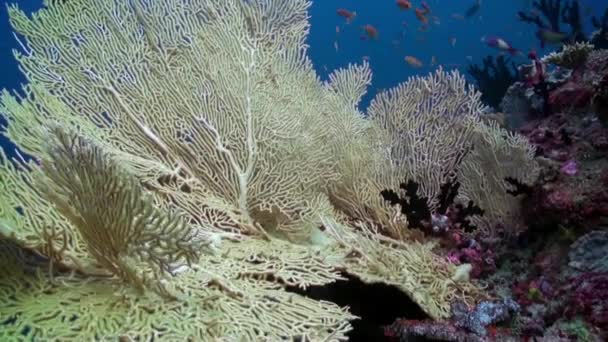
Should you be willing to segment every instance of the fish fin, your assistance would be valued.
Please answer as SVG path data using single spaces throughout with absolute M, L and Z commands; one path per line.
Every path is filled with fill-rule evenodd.
M 351 13 L 351 16 L 346 19 L 346 23 L 348 24 L 352 23 L 355 19 L 357 15 L 357 12 L 355 11 Z

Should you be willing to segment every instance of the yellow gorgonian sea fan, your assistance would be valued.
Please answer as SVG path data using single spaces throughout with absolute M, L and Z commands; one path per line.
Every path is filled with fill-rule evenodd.
M 441 72 L 411 81 L 376 99 L 367 120 L 357 107 L 372 77 L 368 63 L 335 71 L 325 83 L 316 74 L 306 52 L 309 1 L 173 0 L 47 1 L 44 8 L 29 17 L 15 6 L 9 8 L 11 23 L 19 35 L 23 51 L 15 53 L 29 82 L 20 97 L 4 92 L 0 99 L 0 112 L 9 121 L 4 133 L 21 152 L 14 159 L 0 153 L 0 254 L 0 313 L 0 339 L 97 340 L 344 340 L 355 315 L 333 303 L 315 300 L 287 291 L 287 287 L 323 285 L 342 279 L 345 273 L 369 283 L 384 282 L 402 290 L 433 318 L 448 318 L 452 301 L 459 300 L 472 304 L 484 294 L 474 283 L 452 281 L 456 268 L 434 253 L 435 242 L 412 242 L 405 215 L 384 202 L 379 191 L 397 187 L 407 176 L 423 183 L 431 205 L 446 171 L 451 178 L 475 135 L 480 109 L 477 94 L 465 88 L 460 74 Z M 419 133 L 429 126 L 448 135 L 460 149 L 456 153 Z M 438 115 L 450 109 L 449 121 Z M 445 96 L 440 103 L 428 95 Z

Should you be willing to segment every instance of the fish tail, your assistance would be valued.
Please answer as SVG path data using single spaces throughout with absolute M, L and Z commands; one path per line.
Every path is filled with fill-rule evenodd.
M 346 23 L 348 24 L 352 23 L 352 21 L 356 18 L 357 14 L 357 12 L 352 12 L 351 16 L 350 16 L 346 19 Z

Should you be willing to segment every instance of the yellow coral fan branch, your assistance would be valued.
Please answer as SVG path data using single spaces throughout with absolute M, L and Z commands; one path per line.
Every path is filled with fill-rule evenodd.
M 86 243 L 90 252 L 105 268 L 141 289 L 146 286 L 158 289 L 165 295 L 161 283 L 162 278 L 178 265 L 182 259 L 189 263 L 197 260 L 203 243 L 194 230 L 188 228 L 182 217 L 170 212 L 162 212 L 152 206 L 150 199 L 144 194 L 136 180 L 125 172 L 98 146 L 74 134 L 67 133 L 55 126 L 49 134 L 49 158 L 42 161 L 42 169 L 45 175 L 40 175 L 38 183 L 46 197 L 57 206 L 58 210 L 69 219 L 78 230 Z

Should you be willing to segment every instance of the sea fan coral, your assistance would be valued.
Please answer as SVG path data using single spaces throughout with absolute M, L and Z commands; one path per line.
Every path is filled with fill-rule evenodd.
M 18 58 L 29 81 L 21 98 L 3 92 L 0 108 L 8 123 L 5 133 L 18 147 L 22 155 L 13 161 L 0 153 L 0 294 L 1 339 L 80 340 L 104 339 L 165 340 L 343 340 L 354 317 L 345 307 L 287 292 L 287 288 L 327 284 L 352 274 L 364 281 L 390 284 L 409 296 L 433 319 L 446 318 L 454 300 L 472 305 L 486 296 L 475 283 L 451 279 L 457 268 L 435 253 L 436 241 L 411 241 L 406 217 L 382 200 L 381 190 L 394 189 L 406 178 L 420 179 L 432 209 L 445 179 L 453 179 L 478 130 L 493 129 L 481 125 L 479 94 L 466 87 L 462 74 L 440 71 L 426 77 L 416 78 L 375 99 L 368 120 L 356 108 L 372 75 L 367 64 L 336 71 L 327 83 L 320 82 L 306 54 L 307 9 L 311 2 L 303 0 L 244 1 L 236 0 L 165 0 L 103 1 L 51 1 L 31 18 L 13 6 L 9 10 L 14 28 L 26 42 Z M 511 174 L 512 168 L 482 157 L 470 163 L 490 176 Z M 517 153 L 526 149 L 518 144 L 502 144 L 502 133 L 498 133 L 499 142 L 480 149 L 493 158 L 513 147 Z M 446 135 L 442 141 L 423 135 L 430 133 Z

